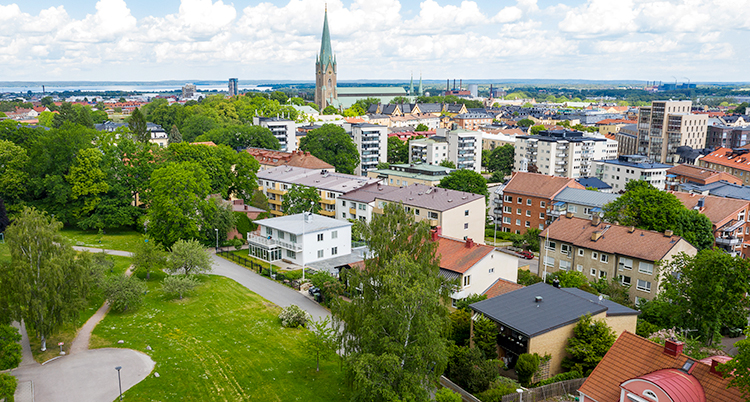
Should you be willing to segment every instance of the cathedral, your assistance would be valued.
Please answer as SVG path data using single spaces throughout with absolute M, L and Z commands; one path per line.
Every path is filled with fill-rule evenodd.
M 321 113 L 327 106 L 331 105 L 335 107 L 339 107 L 337 88 L 337 69 L 336 58 L 332 51 L 327 14 L 327 8 L 326 6 L 320 53 L 317 57 L 315 66 L 316 74 L 315 102 L 320 108 Z

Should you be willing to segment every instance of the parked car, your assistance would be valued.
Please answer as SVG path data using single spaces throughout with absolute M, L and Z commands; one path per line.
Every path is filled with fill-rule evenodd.
M 520 251 L 519 253 L 521 256 L 522 257 L 526 259 L 532 259 L 534 258 L 534 254 L 528 251 L 523 250 L 525 251 Z

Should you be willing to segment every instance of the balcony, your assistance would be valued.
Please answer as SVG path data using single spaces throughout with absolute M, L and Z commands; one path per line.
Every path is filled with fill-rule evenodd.
M 556 168 L 554 171 L 557 173 L 563 173 L 567 170 L 564 168 Z
M 730 237 L 717 237 L 715 240 L 716 244 L 721 246 L 730 247 L 734 247 L 738 245 L 742 242 L 742 239 L 732 236 Z
M 496 208 L 493 210 L 493 214 L 498 215 L 502 215 L 503 213 L 502 208 Z
M 289 242 L 277 239 L 269 238 L 268 236 L 264 237 L 251 233 L 249 235 L 248 242 L 268 248 L 272 248 L 279 247 L 297 252 L 302 250 L 301 244 Z
M 563 160 L 559 160 L 555 162 L 555 164 L 560 165 L 564 165 L 568 162 Z
M 503 200 L 501 196 L 498 196 L 498 197 L 494 199 L 494 203 L 501 206 L 503 205 Z
M 556 149 L 559 150 L 567 150 L 567 144 L 558 144 L 557 146 L 556 144 Z
M 566 158 L 568 155 L 565 153 L 558 153 L 557 152 L 556 157 L 562 158 Z

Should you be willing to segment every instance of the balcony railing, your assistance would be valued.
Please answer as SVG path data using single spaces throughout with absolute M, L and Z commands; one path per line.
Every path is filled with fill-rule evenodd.
M 716 244 L 719 245 L 731 247 L 739 245 L 742 241 L 740 238 L 735 237 L 731 236 L 733 237 L 717 237 L 715 240 Z
M 301 251 L 303 247 L 299 244 L 271 238 L 259 236 L 251 233 L 248 238 L 248 242 L 256 244 L 265 246 L 268 248 L 276 247 L 276 246 L 294 251 Z

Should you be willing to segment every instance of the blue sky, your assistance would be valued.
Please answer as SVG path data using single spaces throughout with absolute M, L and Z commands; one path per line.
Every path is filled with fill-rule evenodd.
M 750 81 L 746 65 L 750 48 L 750 0 L 512 0 L 490 1 L 448 0 L 299 0 L 254 1 L 180 0 L 37 0 L 33 2 L 0 0 L 0 81 L 103 80 L 222 80 L 232 76 L 245 80 L 314 80 L 314 56 L 319 49 L 324 5 L 328 4 L 331 33 L 339 65 L 339 80 L 407 79 L 412 71 L 429 79 L 614 79 L 718 81 Z

